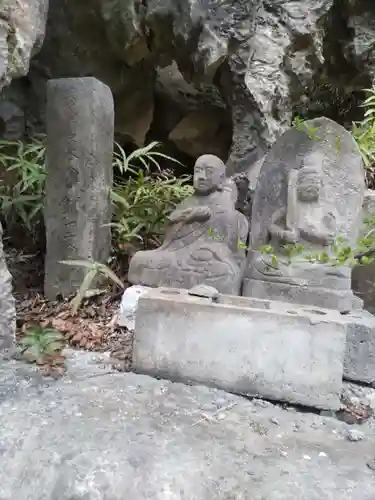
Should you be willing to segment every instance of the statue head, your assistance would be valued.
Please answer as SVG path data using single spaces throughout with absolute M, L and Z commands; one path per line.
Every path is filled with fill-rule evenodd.
M 199 157 L 196 162 L 194 168 L 194 175 L 193 182 L 195 190 L 198 194 L 208 194 L 218 190 L 222 190 L 225 182 L 226 172 L 225 164 L 217 157 L 213 155 L 207 154 Z
M 322 183 L 321 172 L 318 167 L 305 165 L 298 171 L 297 182 L 297 195 L 299 200 L 303 202 L 313 202 L 318 201 L 320 194 Z

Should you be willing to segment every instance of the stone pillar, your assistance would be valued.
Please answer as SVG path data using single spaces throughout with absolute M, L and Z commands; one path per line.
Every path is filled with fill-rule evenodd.
M 11 348 L 13 345 L 15 340 L 16 320 L 15 302 L 12 293 L 12 283 L 11 285 L 12 278 L 6 265 L 2 242 L 2 228 L 0 223 L 0 353 L 6 349 Z
M 83 268 L 66 266 L 59 261 L 83 259 L 105 263 L 109 257 L 111 240 L 110 227 L 105 226 L 110 223 L 112 214 L 110 196 L 113 180 L 112 160 L 114 133 L 114 108 L 113 99 L 110 89 L 94 77 L 51 80 L 48 82 L 46 118 L 47 124 L 47 171 L 45 209 L 46 247 L 44 292 L 47 298 L 53 301 L 58 296 L 69 296 L 78 289 L 86 272 Z

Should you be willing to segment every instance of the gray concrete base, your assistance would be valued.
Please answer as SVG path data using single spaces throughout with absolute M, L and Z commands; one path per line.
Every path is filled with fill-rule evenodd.
M 337 290 L 328 288 L 305 286 L 252 279 L 245 279 L 243 286 L 243 295 L 247 297 L 253 297 L 266 300 L 282 301 L 297 304 L 313 305 L 317 307 L 321 307 L 341 311 L 348 311 L 362 307 L 363 301 L 354 295 L 351 289 L 345 290 Z
M 340 408 L 339 395 L 342 385 L 344 352 L 346 336 L 346 324 L 339 312 L 291 304 L 240 297 L 220 295 L 216 303 L 208 298 L 189 296 L 187 290 L 169 289 L 155 289 L 139 299 L 136 321 L 133 363 L 136 372 L 172 380 L 217 387 L 233 393 L 262 396 L 266 398 L 334 410 Z
M 367 383 L 371 384 L 375 384 L 375 317 L 369 311 L 354 311 L 345 317 L 348 325 L 347 332 L 347 339 L 344 363 L 344 378 L 354 381 Z

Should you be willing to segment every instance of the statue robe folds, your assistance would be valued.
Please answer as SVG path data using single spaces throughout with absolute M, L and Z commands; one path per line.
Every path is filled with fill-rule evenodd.
M 163 243 L 158 249 L 138 252 L 134 255 L 130 263 L 128 278 L 132 284 L 140 284 L 153 287 L 166 286 L 184 288 L 189 288 L 202 283 L 215 287 L 219 292 L 234 295 L 240 294 L 243 275 L 246 263 L 246 253 L 244 248 L 246 244 L 249 230 L 247 218 L 235 209 L 237 190 L 235 185 L 228 181 L 223 189 L 204 195 L 196 193 L 179 205 L 169 218 L 170 224 Z

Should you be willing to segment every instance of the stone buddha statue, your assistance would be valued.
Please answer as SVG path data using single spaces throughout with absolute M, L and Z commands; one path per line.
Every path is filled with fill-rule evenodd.
M 168 217 L 168 225 L 163 243 L 158 249 L 138 252 L 131 259 L 128 276 L 129 281 L 133 284 L 140 284 L 153 287 L 162 286 L 189 288 L 202 283 L 213 286 L 221 293 L 239 295 L 246 262 L 245 246 L 247 241 L 249 226 L 246 217 L 235 209 L 237 198 L 237 189 L 235 183 L 226 179 L 224 163 L 214 155 L 202 155 L 196 162 L 194 168 L 194 194 L 181 203 Z
M 334 267 L 330 264 L 319 263 L 314 265 L 311 261 L 311 256 L 324 253 L 328 255 L 332 254 L 331 247 L 335 240 L 336 234 L 336 214 L 333 206 L 328 212 L 322 201 L 322 192 L 324 188 L 322 180 L 322 174 L 319 164 L 309 164 L 305 162 L 300 170 L 296 169 L 289 172 L 287 200 L 287 205 L 275 211 L 268 227 L 268 243 L 273 247 L 277 258 L 275 264 L 271 256 L 252 251 L 252 258 L 251 276 L 255 278 L 302 285 L 307 285 L 327 275 L 350 279 L 350 270 L 346 267 Z M 286 246 L 297 244 L 304 248 L 295 255 L 286 258 Z
M 282 135 L 267 154 L 259 175 L 253 201 L 250 242 L 242 294 L 247 296 L 349 311 L 359 303 L 351 291 L 351 267 L 345 264 L 333 265 L 333 260 L 322 256 L 334 257 L 334 246 L 340 237 L 345 245 L 355 249 L 362 217 L 361 213 L 364 189 L 364 177 L 361 156 L 351 135 L 340 125 L 326 118 L 311 120 L 306 126 L 317 128 L 319 139 L 310 138 L 307 133 L 292 128 Z M 273 250 L 268 254 L 261 249 L 269 245 Z

